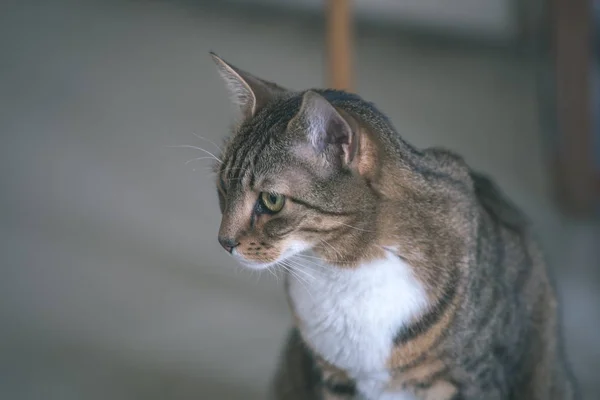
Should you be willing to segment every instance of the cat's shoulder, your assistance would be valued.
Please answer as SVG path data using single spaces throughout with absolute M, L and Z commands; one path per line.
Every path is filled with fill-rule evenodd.
M 514 204 L 491 178 L 481 173 L 471 171 L 471 176 L 473 183 L 476 196 L 481 205 L 491 214 L 500 221 L 514 229 L 522 231 L 529 227 L 530 222 L 526 215 Z

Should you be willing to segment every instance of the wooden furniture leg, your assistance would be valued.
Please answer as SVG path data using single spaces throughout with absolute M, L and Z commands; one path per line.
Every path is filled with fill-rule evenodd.
M 559 137 L 559 145 L 557 157 L 557 177 L 560 198 L 567 211 L 576 214 L 586 215 L 592 212 L 597 201 L 596 184 L 594 175 L 592 144 L 591 73 L 592 41 L 591 0 L 553 0 L 554 49 L 556 70 L 556 94 Z
M 328 81 L 327 86 L 334 89 L 348 90 L 352 90 L 352 32 L 351 9 L 351 0 L 327 0 L 327 35 Z

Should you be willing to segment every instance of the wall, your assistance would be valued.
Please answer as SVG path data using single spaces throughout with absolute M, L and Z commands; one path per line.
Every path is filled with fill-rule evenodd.
M 351 0 L 357 17 L 378 22 L 386 22 L 399 26 L 406 25 L 423 29 L 429 29 L 445 31 L 461 34 L 474 34 L 486 36 L 494 39 L 508 39 L 514 36 L 517 28 L 516 9 L 511 0 L 401 0 Z M 266 5 L 273 7 L 285 7 L 308 11 L 318 11 L 322 13 L 326 0 L 229 0 L 234 3 Z

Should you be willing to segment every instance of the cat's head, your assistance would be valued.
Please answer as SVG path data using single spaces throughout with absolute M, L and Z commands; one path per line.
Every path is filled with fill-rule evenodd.
M 221 75 L 227 84 L 235 103 L 240 107 L 242 118 L 227 143 L 215 168 L 217 175 L 217 187 L 222 217 L 218 237 L 220 244 L 243 264 L 256 269 L 265 268 L 308 249 L 333 262 L 343 263 L 354 247 L 372 239 L 376 230 L 374 217 L 376 196 L 364 176 L 370 169 L 369 149 L 356 118 L 331 104 L 326 98 L 331 91 L 314 91 L 295 92 L 258 78 L 227 63 L 212 53 Z

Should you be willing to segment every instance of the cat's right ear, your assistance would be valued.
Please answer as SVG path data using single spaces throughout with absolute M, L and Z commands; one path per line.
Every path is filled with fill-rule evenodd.
M 276 97 L 287 92 L 287 89 L 281 87 L 271 82 L 263 80 L 228 63 L 211 51 L 210 54 L 217 66 L 220 74 L 224 80 L 230 92 L 233 102 L 240 107 L 244 119 L 251 117 L 266 104 Z
M 327 101 L 323 96 L 314 91 L 310 90 L 304 93 L 300 109 L 297 115 L 288 123 L 288 127 L 305 132 L 308 141 L 317 154 L 322 154 L 329 153 L 334 154 L 334 159 L 343 161 L 345 165 L 350 165 L 354 160 L 358 150 L 358 136 L 349 123 L 332 104 Z

